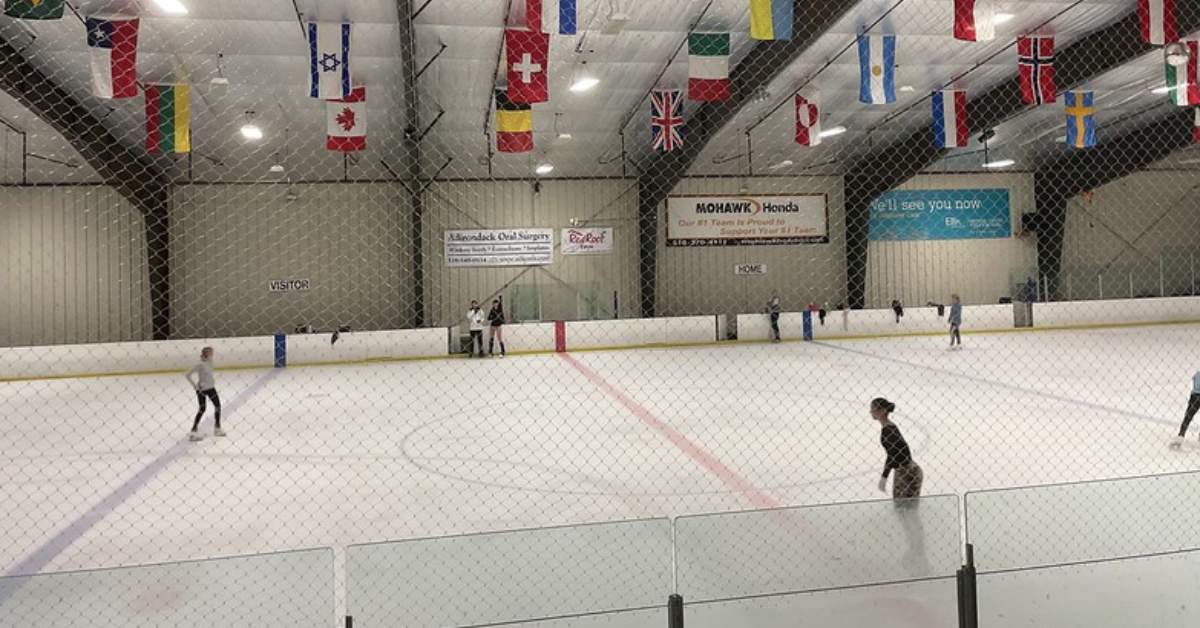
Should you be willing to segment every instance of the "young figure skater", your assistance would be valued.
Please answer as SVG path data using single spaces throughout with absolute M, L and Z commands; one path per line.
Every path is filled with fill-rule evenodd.
M 897 299 L 892 301 L 891 306 L 892 311 L 893 309 L 896 324 L 900 324 L 902 318 L 904 314 L 903 305 L 900 300 Z
M 470 353 L 468 357 L 483 357 L 483 341 L 482 337 L 485 319 L 483 313 L 477 300 L 472 300 L 466 316 L 468 321 L 471 341 Z
M 494 355 L 494 345 L 498 340 L 500 347 L 500 358 L 505 357 L 506 353 L 505 345 L 503 339 L 502 327 L 505 321 L 502 303 L 502 296 L 498 296 L 493 302 L 492 307 L 487 316 L 490 325 L 489 330 L 489 348 L 488 352 L 489 356 Z
M 879 491 L 885 492 L 887 480 L 894 468 L 896 473 L 893 483 L 893 498 L 899 500 L 920 497 L 923 480 L 923 469 L 913 461 L 909 446 L 896 425 L 889 418 L 896 408 L 895 404 L 882 397 L 873 399 L 870 405 L 871 417 L 881 424 L 880 442 L 886 453 L 885 466 L 878 484 Z
M 1200 409 L 1200 370 L 1193 375 L 1193 388 L 1188 402 L 1183 421 L 1180 428 L 1178 436 L 1173 439 L 1170 446 L 1173 449 L 1180 449 L 1183 443 L 1190 424 L 1194 417 Z
M 960 350 L 962 345 L 960 328 L 962 323 L 962 305 L 959 295 L 953 293 L 952 297 L 948 321 L 950 326 L 950 347 L 955 349 L 956 345 Z
M 215 387 L 215 380 L 213 374 L 212 361 L 214 353 L 213 347 L 204 347 L 201 352 L 200 361 L 184 376 L 196 392 L 199 409 L 195 417 L 189 436 L 190 441 L 199 441 L 204 438 L 198 431 L 199 424 L 206 410 L 206 398 L 212 400 L 215 412 L 214 417 L 214 436 L 223 437 L 227 434 L 222 430 L 220 422 L 221 416 L 221 405 L 219 396 Z M 192 375 L 197 375 L 194 381 Z
M 769 316 L 771 329 L 771 342 L 776 343 L 781 342 L 781 336 L 779 322 L 781 311 L 781 301 L 779 296 L 775 294 L 767 304 L 767 312 Z

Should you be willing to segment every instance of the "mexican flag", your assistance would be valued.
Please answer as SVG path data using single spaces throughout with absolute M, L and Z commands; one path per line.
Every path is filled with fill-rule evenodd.
M 4 0 L 4 14 L 13 18 L 37 20 L 54 20 L 61 19 L 64 14 L 64 0 Z
M 718 102 L 728 100 L 730 96 L 729 63 L 730 49 L 730 33 L 692 33 L 688 39 L 689 65 L 689 83 L 688 98 L 693 101 L 704 102 Z

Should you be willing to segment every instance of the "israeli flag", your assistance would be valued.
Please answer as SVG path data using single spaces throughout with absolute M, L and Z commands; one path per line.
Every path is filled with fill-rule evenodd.
M 348 98 L 352 92 L 350 61 L 351 45 L 351 23 L 308 23 L 308 31 L 310 62 L 310 97 L 328 100 Z
M 861 34 L 858 38 L 858 48 L 860 67 L 860 102 L 868 104 L 885 104 L 895 102 L 896 98 L 895 81 L 895 63 L 896 35 Z

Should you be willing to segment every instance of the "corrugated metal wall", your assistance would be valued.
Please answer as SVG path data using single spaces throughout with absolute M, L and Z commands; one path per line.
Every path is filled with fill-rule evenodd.
M 176 188 L 171 219 L 172 328 L 175 337 L 197 337 L 269 334 L 307 324 L 324 331 L 346 324 L 357 330 L 390 329 L 409 325 L 413 294 L 409 197 L 402 186 L 395 184 L 338 183 L 285 185 L 185 185 Z M 269 292 L 269 282 L 278 279 L 309 279 L 311 290 L 286 293 Z
M 0 346 L 14 346 L 142 340 L 151 338 L 144 226 L 141 216 L 118 192 L 103 186 L 71 187 L 0 187 L 0 296 Z
M 538 191 L 530 181 L 436 183 L 430 187 L 425 196 L 426 314 L 430 325 L 457 325 L 463 317 L 471 299 L 486 299 L 503 288 L 510 316 L 523 320 L 571 320 L 613 317 L 613 292 L 617 293 L 621 317 L 635 316 L 638 309 L 637 189 L 635 180 L 613 180 L 543 181 Z M 553 228 L 556 250 L 552 266 L 523 268 L 447 268 L 444 262 L 444 231 L 459 229 L 488 229 L 511 227 Z M 614 228 L 614 252 L 607 255 L 565 256 L 558 252 L 562 229 L 571 226 L 574 219 L 581 226 L 610 227 Z

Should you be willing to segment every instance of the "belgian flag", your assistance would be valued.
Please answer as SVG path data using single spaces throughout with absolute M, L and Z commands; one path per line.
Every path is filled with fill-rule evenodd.
M 507 153 L 521 153 L 533 151 L 532 118 L 532 108 L 530 104 L 511 103 L 505 90 L 495 90 L 497 151 Z
M 188 84 L 176 85 L 146 85 L 145 93 L 146 129 L 147 133 L 146 148 L 151 153 L 165 152 L 184 153 L 190 152 L 190 90 Z

